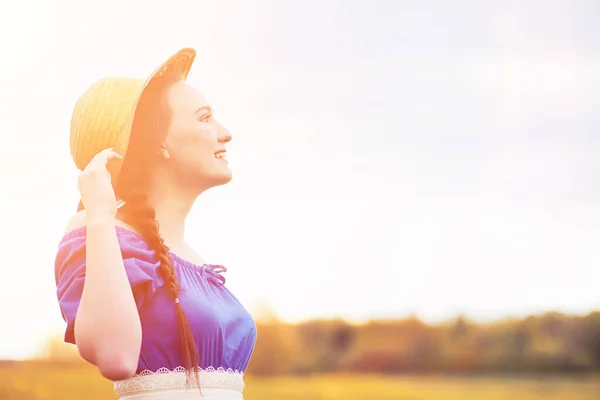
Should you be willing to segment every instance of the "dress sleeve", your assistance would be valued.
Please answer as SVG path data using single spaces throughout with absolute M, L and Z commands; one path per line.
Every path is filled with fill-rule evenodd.
M 62 315 L 67 324 L 64 341 L 75 344 L 74 329 L 75 318 L 82 294 L 86 272 L 86 240 L 85 231 L 80 231 L 65 235 L 59 246 L 55 261 L 55 277 L 57 289 L 57 297 Z M 156 271 L 159 264 L 155 259 L 155 253 L 140 239 L 117 231 L 125 268 L 134 296 L 138 310 L 142 308 L 147 299 L 156 289 L 158 285 Z

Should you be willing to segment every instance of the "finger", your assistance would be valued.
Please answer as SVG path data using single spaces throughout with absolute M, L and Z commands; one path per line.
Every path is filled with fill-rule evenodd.
M 90 162 L 90 163 L 97 164 L 106 165 L 110 159 L 118 159 L 122 161 L 123 157 L 117 153 L 111 148 L 102 151 L 98 153 L 94 156 Z
M 123 160 L 123 157 L 115 151 L 111 150 L 107 155 L 108 156 L 107 161 L 113 159 Z

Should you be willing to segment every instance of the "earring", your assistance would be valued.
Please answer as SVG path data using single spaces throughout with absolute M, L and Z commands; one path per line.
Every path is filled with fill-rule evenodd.
M 161 147 L 159 151 L 159 155 L 165 159 L 170 159 L 170 154 L 168 150 L 164 147 Z

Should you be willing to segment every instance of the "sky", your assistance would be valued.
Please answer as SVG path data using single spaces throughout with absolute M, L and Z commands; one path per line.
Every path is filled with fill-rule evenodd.
M 341 317 L 356 321 L 414 315 L 433 323 L 461 314 L 483 321 L 555 310 L 581 314 L 600 308 L 600 206 L 600 136 L 597 131 L 600 124 L 600 5 L 594 1 L 371 1 L 342 0 L 286 2 L 272 0 L 215 2 L 174 0 L 169 3 L 107 0 L 100 2 L 23 0 L 0 2 L 0 129 L 3 135 L 0 150 L 2 280 L 0 284 L 0 358 L 32 357 L 49 334 L 60 334 L 64 328 L 55 294 L 54 257 L 66 223 L 78 205 L 77 172 L 69 153 L 69 123 L 75 100 L 95 81 L 108 75 L 144 78 L 179 48 L 193 47 L 199 52 L 188 81 L 200 89 L 216 110 L 216 116 L 234 135 L 227 152 L 235 180 L 201 195 L 188 219 L 187 241 L 209 262 L 227 265 L 227 286 L 253 312 L 266 304 L 286 322 L 321 317 Z

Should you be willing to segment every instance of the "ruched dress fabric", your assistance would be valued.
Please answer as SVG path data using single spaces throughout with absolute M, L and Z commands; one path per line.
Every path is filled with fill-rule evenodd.
M 179 348 L 179 335 L 173 300 L 169 295 L 157 270 L 159 264 L 154 251 L 138 234 L 123 228 L 115 227 L 126 271 L 134 296 L 139 313 L 142 327 L 142 344 L 136 377 L 114 383 L 116 393 L 122 400 L 165 400 L 169 399 L 243 400 L 243 374 L 249 362 L 256 340 L 256 325 L 250 314 L 225 286 L 225 279 L 222 274 L 226 269 L 219 265 L 196 265 L 170 253 L 175 272 L 181 287 L 179 299 L 188 319 L 200 353 L 200 388 L 187 386 Z M 58 300 L 63 317 L 66 322 L 65 342 L 75 343 L 74 329 L 75 319 L 84 286 L 86 266 L 86 227 L 67 233 L 60 242 L 55 262 L 55 274 Z

